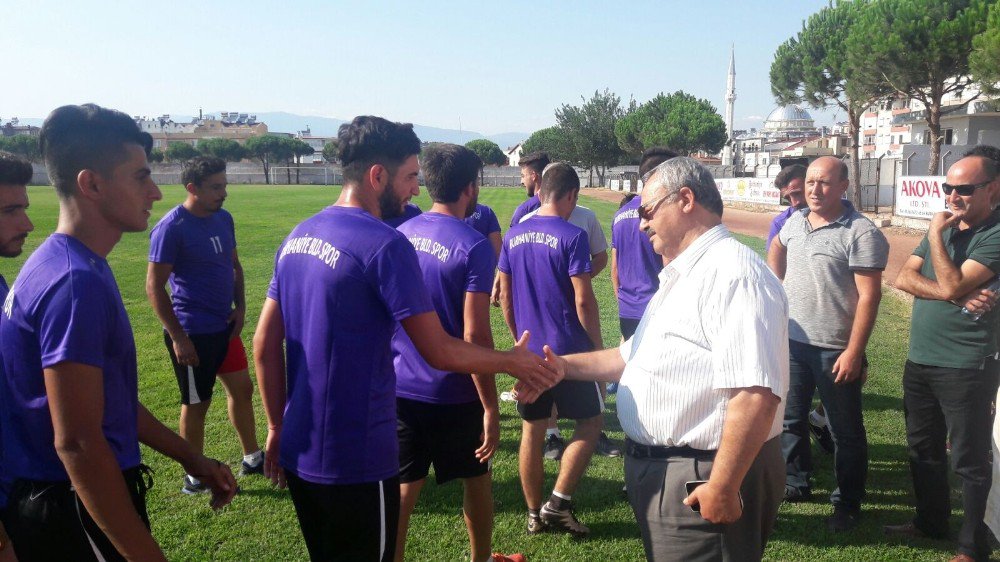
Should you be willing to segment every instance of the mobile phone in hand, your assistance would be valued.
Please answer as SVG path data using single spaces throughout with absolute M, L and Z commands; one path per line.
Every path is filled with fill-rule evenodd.
M 700 485 L 707 483 L 707 480 L 695 480 L 693 481 L 687 481 L 685 485 L 688 496 Z M 697 513 L 700 513 L 700 504 L 694 503 L 689 506 L 691 510 Z M 744 504 L 741 491 L 738 495 L 742 511 Z

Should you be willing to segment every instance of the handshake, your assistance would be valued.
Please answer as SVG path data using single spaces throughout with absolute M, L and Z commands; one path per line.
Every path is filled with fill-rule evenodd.
M 565 360 L 552 352 L 551 348 L 547 344 L 543 348 L 544 357 L 540 357 L 526 348 L 530 335 L 526 330 L 510 351 L 511 361 L 508 373 L 518 380 L 511 393 L 517 402 L 532 403 L 545 391 L 553 387 L 565 378 Z

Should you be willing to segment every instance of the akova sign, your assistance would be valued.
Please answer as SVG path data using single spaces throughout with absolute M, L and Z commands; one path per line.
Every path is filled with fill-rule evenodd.
M 941 185 L 945 180 L 945 176 L 902 176 L 897 179 L 896 188 L 896 200 L 894 213 L 901 216 L 924 219 L 929 219 L 936 213 L 946 209 L 945 195 Z

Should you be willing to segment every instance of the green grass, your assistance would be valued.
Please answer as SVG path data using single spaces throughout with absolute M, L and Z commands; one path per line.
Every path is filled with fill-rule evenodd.
M 866 388 L 865 415 L 871 446 L 869 491 L 862 525 L 853 534 L 833 535 L 825 531 L 823 519 L 831 510 L 824 498 L 833 487 L 831 457 L 816 453 L 815 503 L 782 506 L 776 531 L 766 551 L 769 560 L 941 560 L 951 551 L 951 543 L 887 540 L 881 533 L 882 524 L 906 521 L 912 514 L 912 496 L 905 451 L 900 378 L 907 348 L 909 305 L 886 293 L 870 348 L 871 374 Z M 143 459 L 155 469 L 155 487 L 150 491 L 149 504 L 154 534 L 170 560 L 302 560 L 307 556 L 289 496 L 256 477 L 241 479 L 242 494 L 228 507 L 217 513 L 209 509 L 207 499 L 180 494 L 182 470 L 178 465 L 146 449 Z M 621 492 L 623 460 L 595 457 L 575 498 L 580 519 L 592 528 L 592 537 L 584 542 L 557 535 L 525 536 L 524 507 L 518 480 L 516 458 L 520 424 L 513 406 L 503 403 L 501 446 L 494 463 L 496 517 L 494 540 L 495 550 L 524 553 L 533 561 L 584 560 L 640 560 L 644 555 L 631 511 Z M 236 219 L 240 255 L 246 272 L 248 309 L 246 340 L 255 326 L 278 244 L 296 223 L 334 201 L 339 190 L 327 187 L 233 185 L 226 205 Z M 109 257 L 133 324 L 137 342 L 141 400 L 168 426 L 177 428 L 178 394 L 158 323 L 143 292 L 149 238 L 144 234 L 127 234 Z M 468 545 L 461 517 L 460 483 L 437 486 L 431 479 L 424 490 L 412 522 L 406 558 L 416 560 L 468 560 Z M 50 188 L 30 188 L 31 214 L 36 226 L 20 259 L 0 261 L 0 272 L 11 281 L 23 260 L 54 228 L 58 205 Z M 236 436 L 226 419 L 223 400 L 215 400 L 207 422 L 207 453 L 237 467 L 240 452 Z M 606 346 L 618 342 L 617 310 L 607 272 L 595 279 L 595 291 L 601 306 L 603 335 Z M 522 189 L 482 189 L 481 201 L 493 207 L 505 228 L 513 209 L 524 198 Z M 155 207 L 153 221 L 184 198 L 178 186 L 166 186 L 163 200 Z M 584 198 L 608 230 L 616 204 Z M 513 344 L 496 309 L 492 321 L 497 345 L 503 349 Z M 610 413 L 605 419 L 612 438 L 623 439 L 616 417 Z M 557 465 L 546 461 L 546 491 L 553 485 Z M 260 439 L 265 436 L 263 415 L 256 395 Z M 762 239 L 739 237 L 760 252 Z M 415 201 L 425 210 L 430 204 L 424 193 Z M 501 377 L 501 387 L 509 386 L 512 379 Z

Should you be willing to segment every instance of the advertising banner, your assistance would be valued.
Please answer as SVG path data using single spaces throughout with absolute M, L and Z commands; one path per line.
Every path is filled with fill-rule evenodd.
M 946 210 L 945 195 L 941 185 L 945 180 L 945 176 L 900 176 L 896 182 L 896 198 L 894 214 L 902 216 L 929 220 L 936 212 Z
M 724 201 L 774 205 L 780 205 L 780 191 L 775 187 L 773 178 L 719 178 L 715 180 Z

